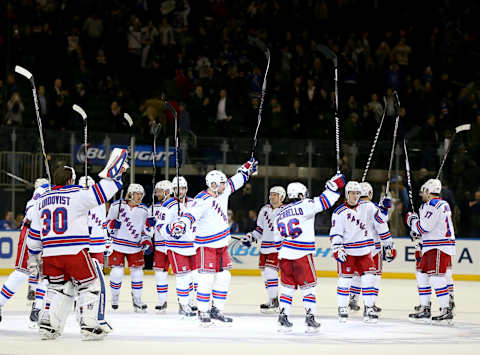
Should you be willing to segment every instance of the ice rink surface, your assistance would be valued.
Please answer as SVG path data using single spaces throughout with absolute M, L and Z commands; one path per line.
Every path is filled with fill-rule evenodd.
M 455 282 L 456 319 L 453 326 L 434 326 L 408 322 L 408 314 L 418 302 L 415 280 L 382 279 L 381 292 L 376 304 L 383 308 L 379 322 L 375 324 L 364 324 L 361 319 L 362 312 L 351 312 L 348 323 L 339 324 L 336 315 L 336 278 L 319 278 L 317 289 L 317 320 L 322 323 L 319 334 L 306 335 L 304 331 L 304 313 L 300 292 L 295 294 L 291 320 L 294 324 L 294 331 L 286 336 L 277 332 L 276 315 L 264 315 L 259 312 L 259 304 L 264 302 L 266 297 L 261 277 L 234 275 L 226 304 L 225 313 L 234 317 L 234 322 L 230 328 L 220 327 L 200 328 L 197 320 L 185 320 L 178 318 L 174 276 L 169 277 L 168 309 L 166 314 L 156 314 L 154 308 L 156 303 L 155 284 L 153 276 L 145 276 L 143 300 L 150 306 L 146 314 L 133 313 L 130 295 L 130 279 L 128 275 L 123 280 L 119 311 L 111 312 L 109 294 L 107 294 L 107 319 L 115 330 L 105 340 L 98 342 L 80 342 L 79 328 L 73 315 L 69 317 L 64 335 L 60 338 L 52 341 L 40 341 L 37 329 L 30 329 L 28 319 L 29 305 L 26 299 L 26 284 L 3 309 L 3 320 L 0 324 L 0 354 L 69 354 L 124 354 L 137 355 L 150 353 L 155 354 L 242 354 L 246 355 L 263 354 L 336 354 L 347 351 L 353 354 L 480 354 L 480 283 L 461 281 Z M 434 315 L 438 313 L 438 305 L 434 297 L 432 307 Z M 2 285 L 6 277 L 1 277 Z

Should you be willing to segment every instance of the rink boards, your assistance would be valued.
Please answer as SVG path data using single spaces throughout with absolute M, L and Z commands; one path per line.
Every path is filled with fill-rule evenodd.
M 480 281 L 480 238 L 457 238 L 456 243 L 456 254 L 452 259 L 454 275 L 456 280 L 471 280 Z M 415 267 L 415 250 L 413 244 L 408 237 L 394 237 L 397 254 L 396 259 L 390 263 L 384 262 L 384 278 L 413 278 Z M 258 257 L 260 248 L 259 244 L 253 245 L 249 248 L 245 247 L 237 240 L 232 239 L 229 244 L 229 249 L 233 264 L 232 275 L 259 275 L 258 264 Z M 315 261 L 318 276 L 324 276 L 329 277 L 336 276 L 336 263 L 332 256 L 329 237 L 325 235 L 318 235 L 316 241 Z M 18 241 L 19 231 L 1 231 L 0 236 L 0 275 L 6 275 L 12 270 L 15 262 Z

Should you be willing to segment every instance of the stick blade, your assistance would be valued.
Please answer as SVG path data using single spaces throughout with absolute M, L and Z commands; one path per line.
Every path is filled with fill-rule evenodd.
M 87 115 L 85 111 L 78 105 L 74 104 L 72 107 L 74 111 L 78 113 L 83 118 L 81 119 L 85 120 L 87 119 Z
M 464 125 L 457 126 L 455 129 L 456 133 L 458 133 L 462 131 L 470 130 L 471 128 L 471 124 L 462 124 Z
M 129 127 L 132 127 L 133 123 L 133 121 L 131 117 L 128 113 L 124 113 L 124 117 L 127 122 L 129 125 Z
M 29 80 L 32 78 L 32 73 L 31 73 L 26 69 L 18 65 L 16 65 L 15 68 L 15 72 L 25 77 Z

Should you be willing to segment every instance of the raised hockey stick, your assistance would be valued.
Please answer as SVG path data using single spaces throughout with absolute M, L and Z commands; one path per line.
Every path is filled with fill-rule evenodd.
M 453 144 L 454 139 L 457 133 L 471 129 L 471 124 L 462 124 L 464 125 L 457 126 L 453 135 L 449 142 L 448 148 L 447 149 L 445 153 L 440 166 L 437 174 L 436 179 L 439 179 L 440 176 L 445 163 L 446 159 Z
M 259 48 L 263 50 L 267 59 L 267 64 L 264 76 L 261 93 L 259 106 L 258 111 L 257 120 L 257 124 L 252 143 L 251 153 L 251 157 L 253 157 L 256 149 L 257 143 L 257 138 L 262 119 L 262 113 L 264 104 L 264 100 L 266 91 L 267 79 L 270 63 L 271 57 L 270 52 L 263 42 L 258 39 L 254 38 L 250 38 L 251 42 L 256 44 Z
M 407 179 L 408 193 L 410 203 L 412 211 L 416 211 L 415 210 L 413 202 L 412 191 L 413 191 L 411 179 L 411 173 L 408 155 L 407 145 L 405 140 L 403 140 L 403 146 L 405 157 L 405 163 Z
M 45 168 L 47 176 L 49 182 L 49 186 L 51 186 L 52 182 L 49 167 L 48 160 L 45 149 L 45 145 L 43 136 L 43 132 L 42 125 L 39 108 L 38 98 L 35 84 L 33 76 L 29 71 L 24 68 L 20 66 L 16 65 L 15 68 L 15 72 L 21 75 L 30 81 L 32 88 L 32 93 L 34 101 L 35 110 L 38 128 L 40 137 L 41 147 L 44 160 Z
M 22 178 L 18 176 L 3 169 L 0 170 L 0 171 L 5 174 L 11 178 L 16 180 L 27 185 L 27 186 L 32 187 L 35 185 L 29 181 Z
M 178 116 L 177 112 L 171 104 L 166 100 L 164 100 L 164 104 L 173 115 L 174 117 L 174 129 L 175 151 L 175 158 L 176 174 L 177 188 L 177 192 L 178 198 L 180 197 L 179 182 L 180 171 L 179 158 L 179 133 Z M 177 213 L 179 217 L 181 214 L 180 207 L 180 199 L 177 205 Z M 168 153 L 166 156 L 167 156 L 168 159 Z M 168 149 L 168 147 L 165 148 Z
M 334 67 L 334 73 L 335 95 L 335 142 L 337 167 L 337 174 L 340 173 L 340 139 L 339 120 L 339 116 L 338 83 L 338 60 L 336 54 L 329 48 L 324 45 L 321 44 L 317 45 L 317 50 L 323 54 L 328 59 L 332 60 Z
M 155 124 L 152 128 L 153 140 L 153 144 L 152 165 L 153 170 L 152 181 L 152 198 L 151 213 L 153 217 L 154 215 L 154 211 L 155 193 L 156 173 L 156 149 L 157 151 L 156 143 L 156 139 L 160 130 L 160 126 L 159 124 Z
M 76 112 L 82 117 L 84 130 L 84 160 L 85 160 L 84 164 L 85 180 L 86 187 L 88 190 L 88 178 L 87 180 L 88 172 L 88 161 L 87 157 L 88 153 L 88 141 L 87 136 L 88 132 L 87 119 L 87 115 L 85 111 L 78 105 L 74 104 L 72 107 L 75 112 Z
M 123 185 L 120 193 L 119 206 L 117 217 L 117 219 L 119 219 L 122 201 L 123 199 L 124 190 Z M 131 117 L 128 113 L 124 113 L 124 118 L 127 122 L 129 126 L 130 130 L 133 125 L 133 121 Z M 135 158 L 130 155 L 132 154 L 131 149 L 132 148 L 130 144 L 131 143 L 131 139 L 132 135 L 131 133 L 129 140 L 128 150 L 129 160 L 133 159 Z M 122 174 L 122 178 L 123 180 L 123 176 Z
M 393 164 L 394 153 L 396 144 L 397 131 L 398 131 L 399 116 L 400 102 L 396 90 L 393 94 L 397 113 L 395 121 L 393 136 L 392 142 L 392 146 L 390 155 L 389 168 L 387 174 L 387 178 L 385 195 L 388 196 L 389 189 L 391 177 L 391 172 Z
M 382 116 L 381 121 L 375 135 L 373 143 L 371 149 L 362 178 L 361 182 L 365 182 L 370 164 L 372 158 L 374 153 L 377 141 L 378 141 L 379 135 L 381 131 L 385 116 L 386 112 L 387 105 L 385 96 L 383 98 L 384 104 L 384 108 Z

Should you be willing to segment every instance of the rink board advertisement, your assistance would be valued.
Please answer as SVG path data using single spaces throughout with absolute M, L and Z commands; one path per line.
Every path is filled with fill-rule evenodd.
M 460 279 L 480 280 L 480 238 L 461 238 L 456 240 L 456 254 L 453 258 L 453 273 L 462 277 Z M 396 259 L 390 263 L 384 262 L 384 270 L 385 276 L 390 275 L 392 277 L 404 278 L 413 276 L 415 267 L 414 246 L 408 237 L 396 237 L 394 240 L 397 253 Z M 233 275 L 253 275 L 258 273 L 259 244 L 255 244 L 248 248 L 244 246 L 238 241 L 232 239 L 229 245 L 229 249 L 233 264 Z M 7 274 L 13 269 L 16 256 L 19 235 L 20 231 L 0 231 L 0 274 Z M 314 259 L 320 276 L 334 276 L 336 272 L 336 262 L 333 257 L 328 236 L 316 236 L 316 250 Z

